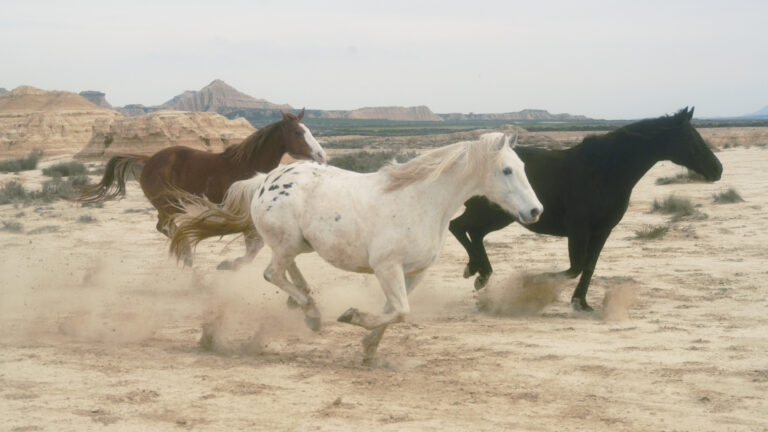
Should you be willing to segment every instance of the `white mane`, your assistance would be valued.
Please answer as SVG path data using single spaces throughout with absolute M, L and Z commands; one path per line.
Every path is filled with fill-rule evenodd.
M 478 140 L 461 142 L 446 146 L 429 152 L 405 163 L 400 164 L 393 162 L 379 170 L 389 176 L 390 181 L 385 190 L 390 191 L 399 189 L 419 181 L 431 182 L 440 177 L 445 172 L 461 164 L 467 175 L 472 175 L 483 168 L 492 160 L 497 163 L 501 162 L 500 140 L 504 140 L 504 145 L 508 145 L 509 137 L 505 137 L 503 133 L 495 132 L 481 135 Z

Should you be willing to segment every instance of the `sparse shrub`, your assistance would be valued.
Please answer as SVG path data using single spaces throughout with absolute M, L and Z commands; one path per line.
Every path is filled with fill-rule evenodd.
M 0 189 L 0 205 L 12 203 L 25 200 L 28 194 L 21 184 L 14 181 L 11 181 L 1 188 Z
M 677 184 L 703 182 L 706 182 L 706 179 L 700 174 L 694 171 L 688 170 L 686 172 L 680 173 L 675 176 L 669 177 L 662 177 L 657 179 L 655 183 L 658 185 Z
M 21 212 L 20 212 L 16 214 L 15 215 L 16 218 L 19 218 L 25 216 L 25 212 L 23 211 Z
M 706 219 L 706 215 L 696 210 L 690 200 L 686 198 L 682 198 L 671 195 L 661 201 L 655 199 L 652 205 L 651 212 L 659 212 L 663 214 L 667 214 L 672 216 L 672 221 L 678 221 L 684 218 L 692 217 L 696 219 Z
M 678 216 L 689 216 L 694 214 L 695 210 L 693 205 L 689 199 L 685 198 L 681 198 L 671 195 L 661 201 L 657 200 L 653 201 L 651 212 L 659 212 L 665 214 L 672 214 Z
M 28 156 L 24 157 L 0 161 L 0 172 L 17 172 L 36 169 L 38 161 L 42 157 L 43 153 L 41 150 L 33 150 Z
M 0 204 L 19 203 L 29 204 L 35 202 L 51 202 L 60 199 L 70 200 L 75 198 L 78 193 L 75 187 L 79 185 L 83 185 L 89 183 L 89 178 L 84 175 L 70 176 L 67 180 L 62 180 L 58 176 L 51 180 L 44 182 L 41 191 L 31 191 L 27 190 L 20 184 L 14 181 L 10 182 L 0 189 Z
M 82 203 L 81 204 L 82 207 L 91 208 L 102 208 L 104 207 L 104 203 L 102 202 L 94 202 L 92 203 L 86 202 Z
M 42 226 L 31 230 L 26 233 L 29 235 L 33 235 L 47 233 L 55 232 L 59 231 L 59 227 L 54 225 L 45 225 L 47 226 Z
M 734 188 L 730 188 L 726 191 L 722 192 L 713 195 L 714 203 L 721 204 L 727 204 L 732 203 L 743 202 L 744 200 L 738 193 Z
M 384 165 L 394 159 L 398 162 L 403 163 L 417 156 L 416 152 L 401 153 L 396 151 L 383 151 L 379 152 L 359 151 L 361 152 L 350 153 L 334 157 L 329 161 L 329 165 L 352 171 L 363 173 L 368 173 L 377 171 Z
M 16 233 L 20 233 L 23 229 L 23 227 L 21 223 L 14 221 L 4 221 L 6 220 L 2 221 L 2 227 L 0 227 L 1 232 L 2 231 L 6 231 Z
M 62 177 L 66 177 L 78 175 L 85 175 L 89 172 L 83 163 L 76 161 L 70 161 L 68 162 L 63 162 L 55 164 L 42 170 L 42 173 L 47 176 L 54 177 L 58 174 Z
M 645 240 L 660 239 L 669 231 L 669 227 L 661 225 L 655 226 L 648 225 L 640 229 L 635 231 L 635 239 Z
M 42 190 L 36 198 L 46 202 L 50 202 L 58 199 L 71 200 L 78 196 L 79 192 L 75 187 L 78 186 L 88 184 L 89 178 L 85 175 L 74 175 L 76 176 L 71 176 L 66 180 L 60 180 L 56 178 L 50 181 L 44 182 Z
M 80 215 L 77 220 L 78 223 L 93 223 L 97 221 L 95 218 L 90 215 L 86 214 L 87 215 Z

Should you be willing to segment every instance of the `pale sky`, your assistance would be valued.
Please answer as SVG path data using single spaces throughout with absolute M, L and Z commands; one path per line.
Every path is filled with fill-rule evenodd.
M 742 115 L 768 106 L 768 1 L 480 1 L 243 1 L 227 0 L 207 1 L 68 1 L 0 0 L 0 86 L 9 89 L 25 84 L 49 90 L 101 90 L 115 107 L 133 103 L 155 106 L 186 90 L 197 90 L 218 78 L 251 96 L 313 109 L 352 109 L 365 106 L 426 105 L 436 112 L 505 112 L 533 108 L 612 119 L 655 117 L 694 104 L 697 117 Z

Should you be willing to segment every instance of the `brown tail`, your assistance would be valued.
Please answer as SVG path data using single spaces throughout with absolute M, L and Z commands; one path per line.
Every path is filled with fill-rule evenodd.
M 177 189 L 172 192 L 179 201 L 180 212 L 173 217 L 177 227 L 171 234 L 170 253 L 181 259 L 185 258 L 187 252 L 194 249 L 199 242 L 206 238 L 246 232 L 254 230 L 250 212 L 251 200 L 265 178 L 264 174 L 259 174 L 255 178 L 234 183 L 229 189 L 220 205 L 215 204 L 202 197 L 196 196 Z
M 84 185 L 79 187 L 80 193 L 77 200 L 84 203 L 93 203 L 120 198 L 125 195 L 126 183 L 130 175 L 137 179 L 146 161 L 150 157 L 138 155 L 123 155 L 111 157 L 105 168 L 105 172 L 101 182 L 93 185 Z

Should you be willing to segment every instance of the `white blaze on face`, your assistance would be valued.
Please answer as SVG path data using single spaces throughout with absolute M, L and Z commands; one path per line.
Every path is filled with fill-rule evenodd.
M 327 161 L 326 153 L 319 143 L 314 137 L 309 129 L 305 125 L 300 123 L 299 125 L 304 131 L 304 137 L 306 144 L 310 147 L 312 154 L 312 159 L 320 163 L 326 163 Z

